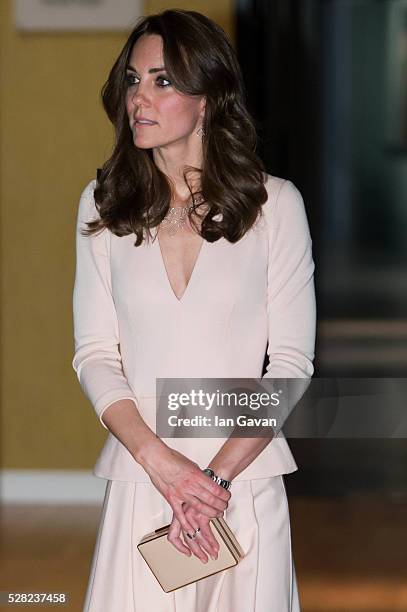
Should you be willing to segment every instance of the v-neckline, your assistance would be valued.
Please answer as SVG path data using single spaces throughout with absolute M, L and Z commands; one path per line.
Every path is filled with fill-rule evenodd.
M 197 276 L 203 253 L 205 249 L 207 241 L 203 238 L 199 250 L 195 259 L 191 274 L 188 282 L 181 296 L 179 298 L 175 293 L 171 283 L 165 263 L 159 239 L 158 232 L 153 243 L 157 243 L 158 257 L 160 261 L 160 267 L 166 284 L 173 299 L 178 304 L 182 304 L 185 300 L 185 299 L 191 291 L 191 286 L 195 281 L 195 277 Z

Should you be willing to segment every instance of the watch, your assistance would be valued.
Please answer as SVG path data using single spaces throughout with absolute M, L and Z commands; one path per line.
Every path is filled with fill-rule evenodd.
M 231 488 L 232 482 L 221 478 L 221 477 L 215 474 L 213 470 L 209 468 L 204 468 L 206 469 L 201 470 L 208 475 L 211 479 L 222 487 L 226 490 L 228 490 Z

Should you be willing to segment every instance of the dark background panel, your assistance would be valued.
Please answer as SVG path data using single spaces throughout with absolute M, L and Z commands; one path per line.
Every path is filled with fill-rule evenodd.
M 237 50 L 246 85 L 248 105 L 257 125 L 259 136 L 259 152 L 269 173 L 292 180 L 303 194 L 313 240 L 318 317 L 315 375 L 327 377 L 406 377 L 407 371 L 407 1 L 401 0 L 236 0 Z M 370 490 L 407 491 L 407 440 L 378 440 L 290 439 L 290 445 L 302 469 L 289 479 L 289 486 L 298 491 L 328 494 Z

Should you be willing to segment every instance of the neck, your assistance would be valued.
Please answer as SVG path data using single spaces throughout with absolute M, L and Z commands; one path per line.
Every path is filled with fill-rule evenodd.
M 199 139 L 196 138 L 188 144 L 188 142 L 178 143 L 172 143 L 163 147 L 158 147 L 153 150 L 153 158 L 156 165 L 169 179 L 172 185 L 173 199 L 176 202 L 190 201 L 190 192 L 182 173 L 187 166 L 202 168 L 202 147 Z M 188 183 L 194 192 L 199 186 L 200 172 L 190 171 L 188 174 Z

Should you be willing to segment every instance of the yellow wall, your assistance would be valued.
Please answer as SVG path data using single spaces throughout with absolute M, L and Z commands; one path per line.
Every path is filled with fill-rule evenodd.
M 12 0 L 0 0 L 0 69 L 1 89 L 0 112 L 0 198 L 2 213 L 1 245 L 2 277 L 2 315 L 1 368 L 2 410 L 1 464 L 3 468 L 48 469 L 91 468 L 107 434 L 100 425 L 91 405 L 82 393 L 71 365 L 73 350 L 71 303 L 75 261 L 74 238 L 76 211 L 80 192 L 109 154 L 112 140 L 112 130 L 99 101 L 99 90 L 126 38 L 125 33 L 92 33 L 20 34 L 13 29 Z M 216 20 L 233 37 L 233 0 L 205 0 L 173 3 L 149 0 L 146 4 L 146 14 L 173 7 L 197 10 Z

